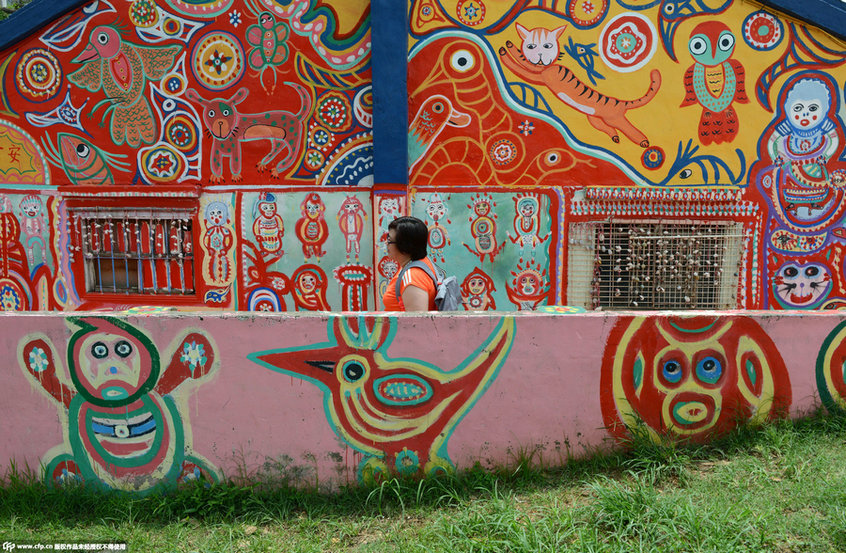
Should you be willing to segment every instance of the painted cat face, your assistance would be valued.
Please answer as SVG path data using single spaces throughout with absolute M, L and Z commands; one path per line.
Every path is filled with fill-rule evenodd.
M 539 27 L 529 30 L 516 22 L 515 26 L 522 40 L 521 50 L 526 60 L 533 64 L 540 65 L 549 65 L 558 59 L 561 51 L 559 40 L 565 29 L 566 25 L 551 30 Z
M 830 270 L 824 264 L 818 263 L 801 264 L 794 262 L 787 262 L 779 268 L 773 282 L 773 288 L 777 297 L 783 305 L 791 307 L 810 307 L 826 297 L 831 289 L 832 283 Z

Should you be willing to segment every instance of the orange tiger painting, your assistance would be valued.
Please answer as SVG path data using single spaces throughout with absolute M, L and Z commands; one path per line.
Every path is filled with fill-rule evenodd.
M 650 145 L 647 137 L 625 118 L 628 110 L 644 106 L 657 94 L 661 84 L 661 76 L 658 70 L 652 70 L 650 74 L 651 81 L 648 91 L 639 98 L 627 101 L 604 95 L 585 84 L 566 66 L 552 63 L 561 57 L 560 37 L 567 25 L 551 30 L 543 28 L 528 29 L 516 22 L 516 28 L 523 41 L 519 49 L 509 40 L 504 47 L 500 47 L 499 52 L 503 65 L 520 78 L 530 83 L 545 85 L 563 102 L 585 115 L 592 126 L 605 133 L 616 143 L 621 142 L 617 130 L 635 143 L 646 149 Z

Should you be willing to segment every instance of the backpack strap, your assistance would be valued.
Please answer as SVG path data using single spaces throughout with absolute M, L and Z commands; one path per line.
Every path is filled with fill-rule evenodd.
M 418 260 L 409 263 L 404 266 L 397 277 L 395 288 L 395 295 L 398 301 L 402 304 L 401 293 L 401 283 L 404 273 L 409 269 L 416 267 L 424 270 L 428 276 L 432 279 L 436 290 L 437 290 L 439 283 L 437 278 L 429 266 L 425 262 Z

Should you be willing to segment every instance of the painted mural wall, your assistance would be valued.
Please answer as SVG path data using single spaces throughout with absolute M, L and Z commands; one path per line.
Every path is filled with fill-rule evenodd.
M 172 0 L 93 0 L 57 19 L 0 54 L 0 207 L 3 231 L 0 294 L 3 310 L 124 308 L 161 305 L 192 309 L 309 310 L 374 309 L 372 162 L 373 93 L 370 72 L 370 17 L 368 1 Z
M 527 310 L 545 306 L 609 307 L 608 298 L 624 297 L 614 308 L 701 308 L 703 301 L 685 287 L 723 289 L 717 308 L 838 309 L 846 302 L 844 185 L 846 179 L 843 89 L 846 44 L 811 26 L 743 0 L 577 0 L 562 2 L 409 0 L 407 4 L 408 180 L 400 183 L 374 183 L 371 13 L 369 1 L 311 0 L 92 0 L 0 52 L 0 305 L 5 310 L 139 309 L 153 306 L 194 310 L 311 311 L 379 310 L 381 294 L 397 268 L 385 250 L 388 222 L 406 212 L 427 221 L 432 259 L 460 282 L 467 310 Z M 660 301 L 673 287 L 630 275 L 650 272 L 656 259 L 603 244 L 607 224 L 629 222 L 655 240 L 650 226 L 659 222 L 684 227 L 690 249 L 683 265 L 664 247 L 661 271 L 683 268 L 674 304 Z M 699 240 L 713 230 L 726 229 L 736 242 L 707 257 Z M 396 50 L 374 54 L 395 60 Z
M 599 286 L 598 266 L 574 267 L 568 260 L 581 237 L 573 228 L 600 228 L 600 223 L 629 221 L 644 227 L 657 222 L 687 224 L 695 238 L 701 224 L 735 223 L 740 259 L 732 268 L 729 308 L 832 309 L 842 307 L 846 291 L 843 257 L 844 163 L 843 90 L 846 44 L 816 29 L 747 1 L 577 0 L 566 2 L 493 2 L 485 0 L 411 0 L 409 27 L 409 157 L 412 212 L 429 220 L 437 249 L 447 253 L 463 279 L 489 276 L 497 309 L 523 308 L 511 279 L 529 283 L 523 295 L 536 304 L 579 303 L 568 283 L 578 277 L 589 288 Z M 624 274 L 649 262 L 629 252 L 610 251 L 612 269 Z M 666 291 L 648 283 L 635 291 L 626 308 L 648 308 L 650 298 Z M 686 262 L 696 266 L 684 278 L 694 281 L 711 271 L 695 246 Z M 604 230 L 592 235 L 588 256 L 599 258 Z M 696 308 L 696 301 L 683 292 L 674 308 Z
M 835 314 L 797 313 L 787 316 L 767 313 L 675 316 L 651 312 L 642 315 L 601 313 L 559 315 L 539 313 L 393 316 L 321 315 L 168 314 L 111 316 L 96 314 L 21 315 L 3 320 L 0 344 L 15 357 L 4 369 L 0 400 L 0 470 L 28 466 L 52 485 L 80 480 L 98 487 L 146 493 L 157 487 L 198 479 L 255 478 L 321 486 L 374 481 L 393 475 L 436 475 L 472 467 L 477 461 L 488 467 L 507 465 L 522 453 L 548 465 L 625 443 L 634 432 L 657 440 L 706 441 L 742 425 L 807 414 L 822 404 L 827 410 L 846 409 L 844 372 L 846 320 Z

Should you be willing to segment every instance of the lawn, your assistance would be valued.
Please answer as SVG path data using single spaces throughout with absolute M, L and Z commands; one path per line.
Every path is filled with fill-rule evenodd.
M 271 484 L 187 486 L 168 494 L 137 498 L 126 495 L 104 495 L 79 486 L 53 491 L 17 470 L 7 475 L 0 489 L 0 542 L 43 543 L 94 543 L 125 542 L 130 552 L 287 552 L 349 551 L 372 552 L 581 552 L 698 551 L 825 552 L 846 551 L 846 416 L 819 414 L 802 420 L 776 422 L 760 428 L 744 428 L 716 443 L 705 446 L 679 447 L 635 443 L 629 451 L 591 456 L 558 468 L 540 467 L 525 457 L 492 473 L 477 468 L 448 478 L 416 482 L 391 480 L 376 488 L 347 488 L 332 494 Z

